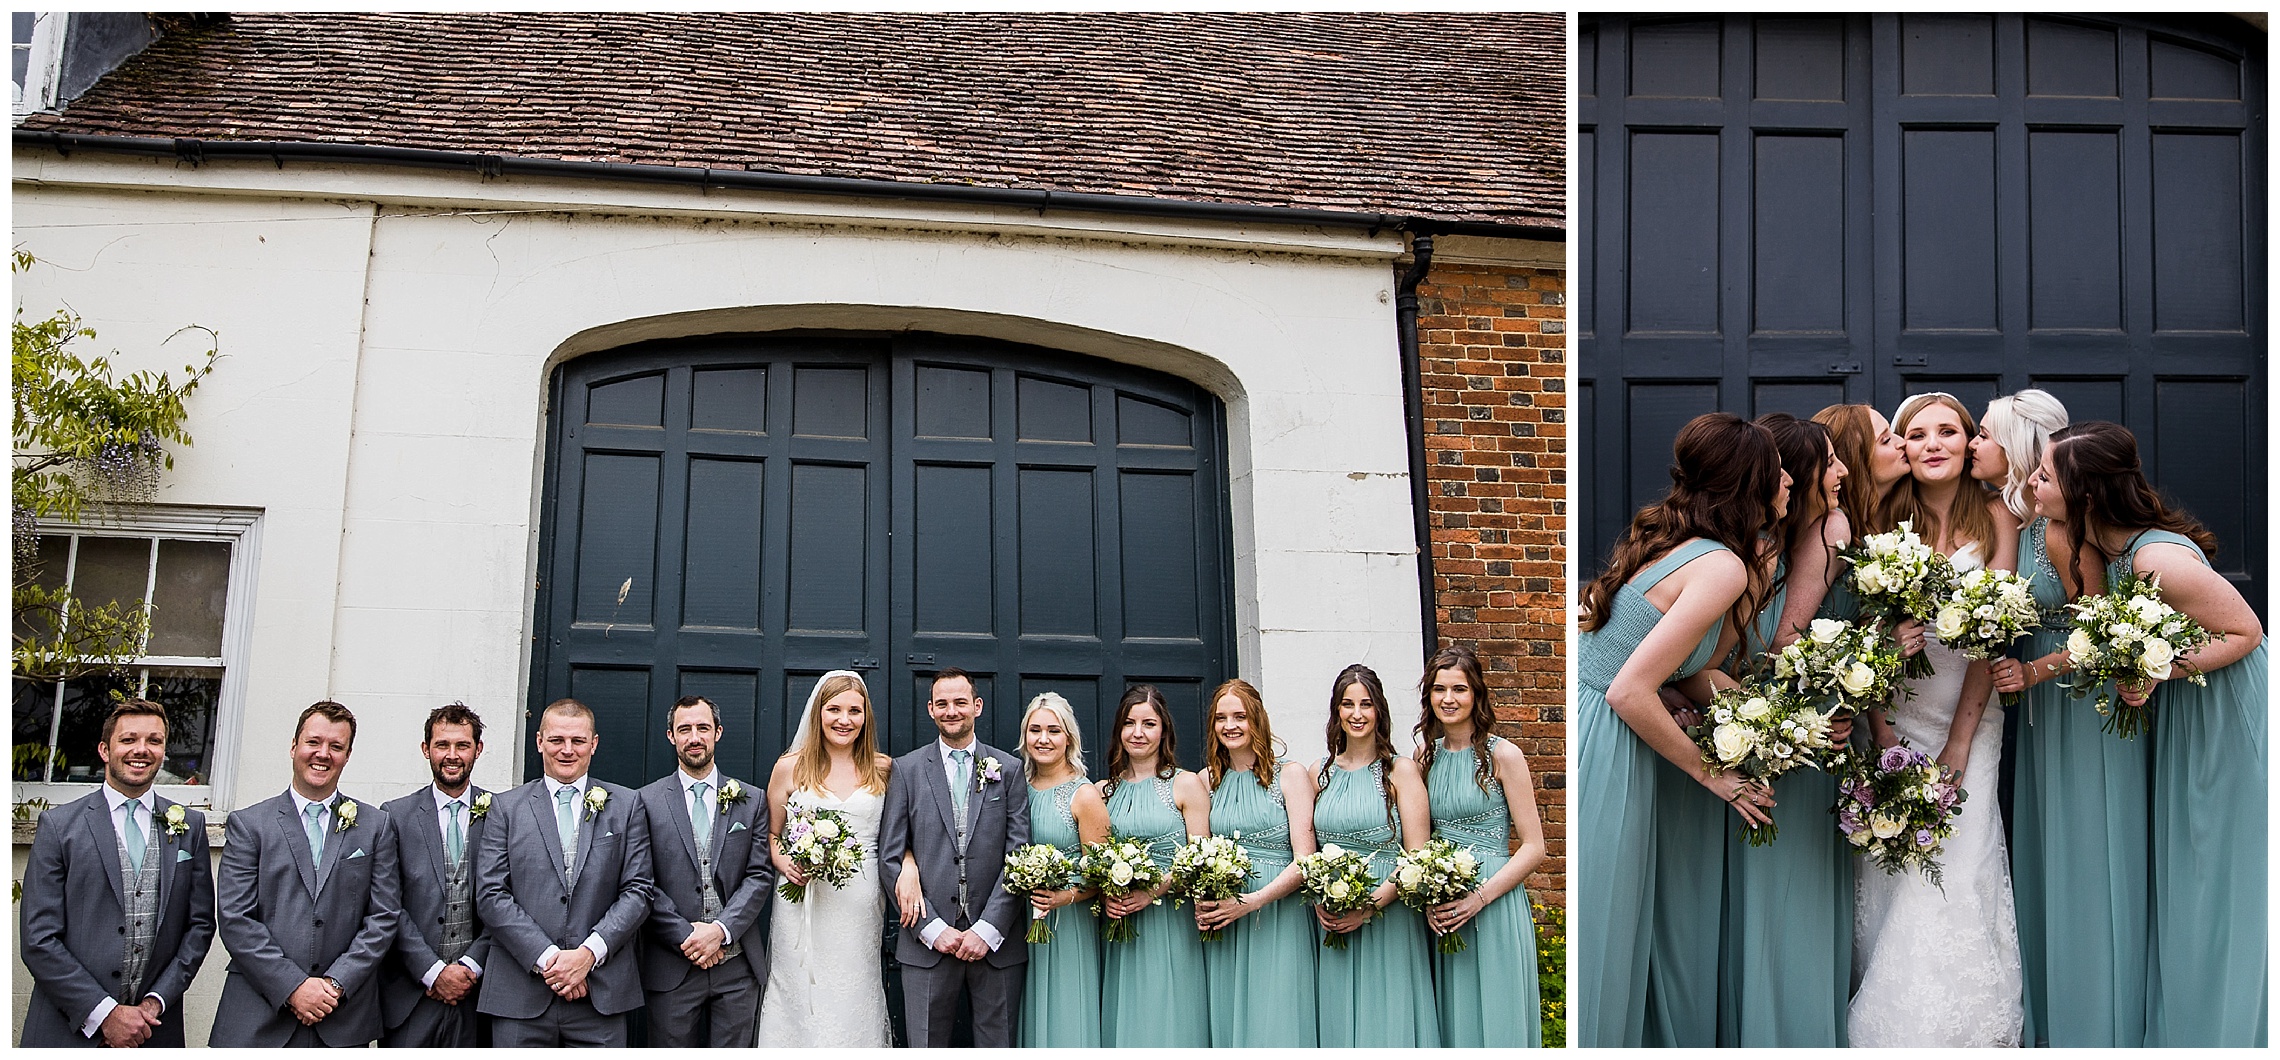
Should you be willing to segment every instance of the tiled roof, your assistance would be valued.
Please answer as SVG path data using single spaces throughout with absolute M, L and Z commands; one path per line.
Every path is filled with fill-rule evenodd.
M 149 137 L 354 143 L 562 159 L 1080 192 L 1406 215 L 1438 220 L 1555 228 L 1563 225 L 1564 20 L 1557 14 L 498 14 L 246 13 L 162 38 L 55 115 L 34 115 L 21 129 Z

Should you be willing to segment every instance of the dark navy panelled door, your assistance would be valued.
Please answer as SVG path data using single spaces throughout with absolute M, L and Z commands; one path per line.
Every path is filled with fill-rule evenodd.
M 2075 419 L 2115 419 L 2137 433 L 2150 476 L 2221 537 L 2218 565 L 2261 610 L 2267 545 L 2259 520 L 2266 490 L 2264 35 L 2236 18 L 1916 15 L 1582 17 L 1579 47 L 1579 202 L 1583 272 L 1577 433 L 1590 490 L 1580 526 L 1590 567 L 1602 562 L 1634 510 L 1666 486 L 1670 439 L 1687 419 L 1706 411 L 1811 413 L 1834 402 L 1869 402 L 1889 414 L 1907 394 L 1945 389 L 1979 410 L 1994 396 L 2035 385 L 2060 396 Z
M 862 670 L 877 702 L 888 750 L 901 752 L 932 736 L 922 675 L 953 664 L 975 673 L 986 703 L 983 738 L 1012 749 L 1020 703 L 1045 689 L 1070 699 L 1094 748 L 1126 681 L 1153 680 L 1168 691 L 1184 738 L 1201 738 L 1201 695 L 1232 668 L 1221 406 L 1209 393 L 1163 374 L 1012 344 L 943 336 L 790 334 L 674 339 L 581 358 L 556 373 L 531 708 L 568 694 L 596 708 L 602 733 L 597 775 L 622 783 L 642 783 L 673 768 L 663 720 L 674 698 L 698 693 L 720 705 L 728 731 L 719 755 L 729 773 L 760 779 L 797 729 L 796 713 L 819 674 L 836 667 Z

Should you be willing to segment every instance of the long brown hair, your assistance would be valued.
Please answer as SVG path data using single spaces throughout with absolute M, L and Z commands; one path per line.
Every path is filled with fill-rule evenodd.
M 1821 534 L 1828 511 L 1820 484 L 1830 465 L 1831 442 L 1825 426 L 1784 412 L 1763 415 L 1755 422 L 1772 432 L 1783 469 L 1789 474 L 1793 482 L 1786 513 L 1778 520 L 1769 538 L 1776 555 L 1785 561 L 1795 552 L 1800 540 L 1809 534 Z M 1758 651 L 1771 648 L 1771 644 L 1753 645 L 1757 627 L 1754 621 L 1743 628 L 1736 646 L 1744 658 L 1754 658 Z M 1785 565 L 1769 584 L 1766 597 L 1770 602 L 1785 584 L 1789 573 Z M 1832 561 L 1839 550 L 1826 542 L 1824 533 L 1821 545 Z
M 2144 476 L 2134 435 L 2122 425 L 2104 421 L 2088 421 L 2053 433 L 2049 455 L 2079 545 L 2099 558 L 2103 567 L 2118 558 L 2104 550 L 2105 531 L 2138 532 L 2151 529 L 2170 531 L 2191 539 L 2212 561 L 2217 551 L 2218 539 L 2190 514 L 2169 506 Z M 2073 584 L 2076 563 L 2060 574 L 2070 597 L 2082 594 L 2084 587 Z
M 810 717 L 806 720 L 807 740 L 786 754 L 795 756 L 793 775 L 794 787 L 824 792 L 831 766 L 827 741 L 824 735 L 821 714 L 823 707 L 832 699 L 849 690 L 858 692 L 864 704 L 863 722 L 851 751 L 863 790 L 882 794 L 887 787 L 888 775 L 881 765 L 876 744 L 876 712 L 863 682 L 857 677 L 841 674 L 827 677 L 815 695 Z
M 1875 425 L 1876 410 L 1865 404 L 1841 404 L 1824 408 L 1812 417 L 1812 421 L 1827 428 L 1836 456 L 1851 472 L 1851 480 L 1839 496 L 1839 508 L 1846 516 L 1855 540 L 1866 534 L 1886 532 L 1892 527 L 1880 523 L 1879 498 L 1874 482 L 1873 468 L 1879 433 Z
M 1682 428 L 1675 440 L 1671 487 L 1661 500 L 1638 510 L 1604 572 L 1584 590 L 1579 628 L 1594 632 L 1606 622 L 1617 592 L 1642 569 L 1688 539 L 1703 537 L 1726 547 L 1749 568 L 1749 584 L 1726 619 L 1737 629 L 1745 628 L 1769 594 L 1768 577 L 1751 559 L 1757 555 L 1759 535 L 1772 527 L 1772 507 L 1779 490 L 1780 458 L 1770 431 L 1728 413 L 1718 412 L 1697 417 Z
M 1131 686 L 1121 698 L 1111 728 L 1108 766 L 1103 791 L 1104 797 L 1113 795 L 1131 764 L 1130 755 L 1122 742 L 1122 733 L 1135 709 L 1143 705 L 1153 710 L 1160 722 L 1161 740 L 1157 756 L 1157 767 L 1154 774 L 1159 780 L 1175 777 L 1179 769 L 1176 753 L 1176 732 L 1163 696 L 1155 686 L 1144 683 Z
M 1248 717 L 1247 726 L 1249 730 L 1248 748 L 1255 760 L 1251 771 L 1263 788 L 1272 789 L 1278 752 L 1261 696 L 1257 689 L 1244 679 L 1233 679 L 1223 683 L 1214 690 L 1207 702 L 1206 729 L 1213 729 L 1217 703 L 1226 696 L 1233 695 L 1244 703 Z M 1210 789 L 1216 791 L 1220 783 L 1232 770 L 1232 756 L 1214 732 L 1207 731 L 1205 769 Z
M 1422 716 L 1414 731 L 1421 741 L 1415 755 L 1421 770 L 1429 775 L 1446 730 L 1433 708 L 1431 689 L 1440 671 L 1454 669 L 1461 673 L 1473 692 L 1471 750 L 1474 757 L 1473 779 L 1483 792 L 1488 791 L 1493 775 L 1492 756 L 1486 753 L 1486 746 L 1496 719 L 1479 660 L 1471 647 L 1460 643 L 1452 643 L 1438 651 L 1427 663 L 1419 687 Z
M 1912 475 L 1893 489 L 1883 504 L 1883 524 L 1889 527 L 1908 521 L 1914 531 L 1928 543 L 1940 539 L 1976 541 L 1990 558 L 1996 546 L 1996 525 L 1988 504 L 1997 497 L 1992 490 L 1968 476 L 1968 447 L 1959 452 L 1959 474 L 1962 478 L 1948 512 L 1935 512 L 1922 493 L 1922 483 Z M 1892 430 L 1904 436 L 1909 423 L 1926 409 L 1938 404 L 1956 413 L 1965 445 L 1977 432 L 1975 419 L 1959 400 L 1943 392 L 1912 396 L 1902 404 L 1892 424 Z
M 1317 776 L 1318 788 L 1326 789 L 1337 757 L 1345 750 L 1346 737 L 1339 721 L 1338 701 L 1349 685 L 1359 684 L 1372 701 L 1375 713 L 1374 734 L 1381 796 L 1386 804 L 1388 824 L 1393 824 L 1397 797 L 1391 785 L 1394 755 L 1391 739 L 1390 707 L 1378 675 L 1368 666 L 1359 663 L 1350 665 L 1340 672 L 1331 689 L 1329 718 L 1326 734 L 1327 753 Z

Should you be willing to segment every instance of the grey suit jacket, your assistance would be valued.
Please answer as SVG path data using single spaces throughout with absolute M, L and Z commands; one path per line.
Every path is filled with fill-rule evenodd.
M 653 876 L 650 911 L 641 948 L 641 971 L 645 991 L 667 991 L 680 985 L 694 965 L 679 951 L 703 905 L 693 831 L 678 770 L 638 791 L 650 834 Z M 710 850 L 715 889 L 723 904 L 719 920 L 744 951 L 722 965 L 743 961 L 763 984 L 767 977 L 767 955 L 760 923 L 775 875 L 766 840 L 768 832 L 764 790 L 738 782 L 746 797 L 717 812 L 712 831 Z
M 325 836 L 321 863 L 312 864 L 304 824 L 289 791 L 229 814 L 217 885 L 220 936 L 231 958 L 210 1041 L 213 1046 L 282 1046 L 300 1025 L 285 1006 L 293 991 L 309 977 L 331 977 L 344 993 L 336 1009 L 313 1028 L 324 1042 L 335 1047 L 359 1046 L 376 1040 L 383 1031 L 378 975 L 392 948 L 401 911 L 395 824 L 380 806 L 361 802 L 354 825 L 343 830 L 337 826 Z
M 448 869 L 431 785 L 383 805 L 396 828 L 403 914 L 397 930 L 393 955 L 383 966 L 381 993 L 386 1027 L 398 1027 L 408 1018 L 425 992 L 420 979 L 437 961 L 445 911 L 444 878 Z M 488 828 L 488 814 L 467 820 L 464 827 L 465 849 L 471 871 Z M 476 936 L 465 955 L 488 972 L 491 942 L 478 917 Z M 479 993 L 460 1001 L 471 1013 Z M 485 790 L 471 784 L 467 797 L 471 801 Z
M 971 793 L 966 802 L 969 836 L 965 853 L 969 922 L 987 920 L 1005 940 L 985 961 L 1001 968 L 1024 962 L 1028 901 L 1003 890 L 1003 860 L 1008 853 L 1029 843 L 1028 799 L 1018 757 L 977 742 Z M 954 926 L 961 926 L 956 899 L 959 873 L 953 806 L 939 741 L 931 741 L 897 759 L 885 801 L 879 844 L 880 880 L 891 908 L 905 850 L 914 853 L 930 918 L 937 916 Z M 903 964 L 931 967 L 944 957 L 920 941 L 919 927 L 901 929 L 895 957 Z M 985 780 L 981 764 L 984 758 L 996 758 L 1003 774 L 997 781 Z
M 99 1003 L 118 991 L 123 958 L 124 908 L 116 834 L 101 790 L 46 812 L 41 818 L 25 875 L 20 910 L 19 949 L 34 984 L 19 1045 L 27 1047 L 94 1046 L 101 1041 L 80 1035 L 80 1028 Z M 147 856 L 157 858 L 160 919 L 147 965 L 144 992 L 160 995 L 166 1009 L 148 1046 L 183 1047 L 183 993 L 206 957 L 215 929 L 211 850 L 203 813 L 186 809 L 186 827 L 179 836 L 167 834 L 162 821 L 171 801 L 158 797 Z
M 603 1016 L 631 1011 L 644 1003 L 635 944 L 650 905 L 651 855 L 646 818 L 635 791 L 590 779 L 588 787 L 609 793 L 604 809 L 588 817 L 582 808 L 577 840 L 578 879 L 573 889 L 563 868 L 554 807 L 542 778 L 495 797 L 487 838 L 476 864 L 476 908 L 494 943 L 477 1010 L 488 1015 L 525 1019 L 539 1017 L 555 996 L 532 966 L 550 945 L 566 950 L 579 946 L 591 934 L 599 934 L 609 951 L 605 961 L 589 972 L 587 1001 Z

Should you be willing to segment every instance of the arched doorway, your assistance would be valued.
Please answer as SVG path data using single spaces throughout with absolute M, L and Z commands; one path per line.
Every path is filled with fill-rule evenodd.
M 886 749 L 899 754 L 934 735 L 923 709 L 927 674 L 953 664 L 978 675 L 984 740 L 1013 749 L 1020 704 L 1048 688 L 1070 699 L 1094 749 L 1127 682 L 1152 681 L 1165 690 L 1190 759 L 1202 736 L 1202 696 L 1235 668 L 1223 406 L 1210 392 L 1170 375 L 1036 347 L 949 335 L 776 332 L 651 341 L 570 360 L 555 371 L 551 392 L 530 709 L 569 694 L 595 708 L 603 737 L 595 774 L 616 783 L 641 784 L 674 768 L 663 730 L 667 707 L 682 694 L 703 694 L 721 707 L 727 731 L 719 756 L 728 773 L 760 781 L 796 730 L 796 713 L 817 676 L 836 667 L 863 671 L 879 709 Z

